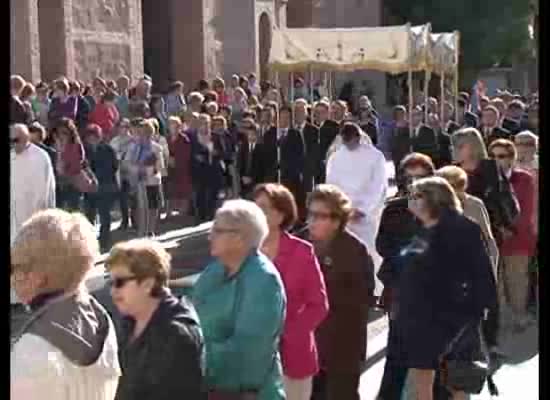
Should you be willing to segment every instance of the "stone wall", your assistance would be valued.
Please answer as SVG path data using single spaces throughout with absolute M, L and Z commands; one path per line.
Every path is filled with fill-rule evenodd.
M 11 37 L 10 64 L 11 74 L 19 74 L 28 80 L 35 81 L 39 80 L 40 76 L 40 48 L 38 24 L 38 10 L 36 0 L 10 0 L 10 33 Z

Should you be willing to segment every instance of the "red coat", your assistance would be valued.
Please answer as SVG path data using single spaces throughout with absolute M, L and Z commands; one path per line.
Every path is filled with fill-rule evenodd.
M 281 353 L 284 375 L 294 379 L 302 379 L 316 374 L 319 368 L 317 350 L 315 340 L 315 330 L 325 318 L 328 312 L 328 302 L 326 288 L 320 267 L 311 245 L 300 239 L 287 233 L 283 233 L 280 239 L 278 253 L 274 261 L 284 283 L 287 299 L 287 309 L 284 329 L 281 340 Z
M 90 114 L 89 117 L 89 122 L 94 123 L 98 125 L 102 128 L 104 138 L 106 142 L 110 142 L 114 134 L 113 130 L 120 117 L 116 106 L 110 105 L 106 105 L 102 103 L 98 103 Z
M 535 188 L 535 181 L 533 177 L 529 172 L 519 169 L 513 169 L 510 179 L 511 185 L 518 200 L 520 208 L 520 212 L 519 217 L 515 225 L 515 234 L 502 242 L 500 250 L 500 256 L 506 256 L 521 255 L 534 256 L 537 242 L 535 222 L 535 197 L 536 193 Z

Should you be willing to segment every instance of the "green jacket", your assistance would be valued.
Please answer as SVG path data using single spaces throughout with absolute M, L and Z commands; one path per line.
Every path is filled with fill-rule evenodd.
M 210 389 L 233 391 L 258 390 L 259 400 L 284 400 L 285 396 L 282 378 L 282 370 L 279 352 L 279 342 L 284 320 L 286 307 L 286 298 L 282 281 L 277 270 L 268 258 L 254 251 L 244 262 L 237 274 L 228 279 L 224 268 L 217 260 L 206 268 L 194 286 L 192 297 L 202 326 L 206 347 L 206 357 L 207 383 Z

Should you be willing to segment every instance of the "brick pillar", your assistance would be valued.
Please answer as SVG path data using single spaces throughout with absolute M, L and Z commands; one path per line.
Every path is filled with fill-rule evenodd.
M 11 39 L 10 64 L 11 74 L 18 74 L 22 76 L 27 80 L 33 82 L 40 80 L 40 51 L 39 38 L 38 15 L 37 0 L 10 0 L 10 27 Z

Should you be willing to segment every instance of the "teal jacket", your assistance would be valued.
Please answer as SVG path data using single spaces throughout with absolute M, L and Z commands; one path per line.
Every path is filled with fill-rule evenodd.
M 228 391 L 239 391 L 258 390 L 259 400 L 284 400 L 285 396 L 282 378 L 282 370 L 279 352 L 279 343 L 285 316 L 286 298 L 282 281 L 276 268 L 268 258 L 254 250 L 244 262 L 237 274 L 228 279 L 224 267 L 216 261 L 208 265 L 193 288 L 192 297 L 198 313 L 206 345 L 206 357 L 207 383 L 209 388 Z

